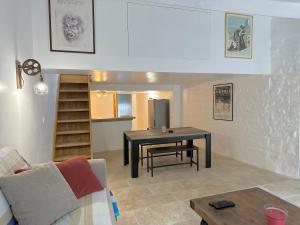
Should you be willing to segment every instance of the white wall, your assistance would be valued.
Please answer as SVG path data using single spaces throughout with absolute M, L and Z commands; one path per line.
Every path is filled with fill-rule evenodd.
M 57 91 L 56 91 L 58 75 L 45 75 L 45 81 L 49 87 L 49 91 L 48 95 L 42 96 L 35 95 L 33 92 L 33 85 L 39 80 L 34 78 L 27 78 L 25 81 L 25 87 L 20 91 L 19 100 L 19 119 L 20 117 L 19 126 L 19 149 L 29 161 L 34 163 L 41 162 L 46 162 L 52 160 L 52 154 L 53 136 L 55 120 L 56 106 L 56 97 Z
M 38 81 L 37 77 L 32 78 L 23 74 L 25 85 L 22 90 L 16 90 L 15 63 L 16 59 L 22 61 L 33 56 L 32 49 L 33 49 L 31 32 L 31 1 L 27 1 L 19 0 L 15 1 L 7 0 L 1 0 L 0 15 L 0 27 L 3 32 L 1 32 L 0 41 L 0 101 L 1 105 L 0 120 L 1 127 L 0 134 L 0 148 L 4 146 L 11 146 L 18 149 L 30 162 L 38 162 L 50 160 L 52 140 L 52 130 L 54 114 L 55 91 L 51 88 L 48 96 L 36 96 L 33 92 L 33 84 Z M 46 76 L 45 81 L 51 87 L 55 88 L 56 76 Z
M 92 91 L 91 93 L 90 91 L 91 118 L 93 119 L 97 119 L 114 118 L 115 114 L 114 109 L 115 111 L 114 100 L 114 93 L 106 93 L 106 95 L 98 95 L 97 91 Z
M 92 147 L 94 152 L 108 151 L 119 150 L 123 148 L 123 133 L 124 131 L 128 131 L 132 129 L 132 121 L 113 121 L 109 122 L 92 122 Z
M 186 88 L 183 93 L 183 123 L 187 126 L 195 126 L 212 132 L 212 147 L 213 151 L 242 161 L 250 164 L 293 177 L 299 177 L 299 123 L 300 101 L 300 69 L 299 65 L 300 59 L 300 54 L 299 50 L 300 42 L 300 21 L 284 19 L 274 18 L 272 22 L 272 76 L 243 77 L 232 79 L 227 79 L 216 82 L 210 82 L 189 88 Z M 234 122 L 213 120 L 213 84 L 220 83 L 227 83 L 230 82 L 234 83 Z
M 15 17 L 12 13 L 16 5 L 15 1 L 1 1 L 0 14 L 0 27 L 2 31 L 0 37 L 0 103 L 1 103 L 0 120 L 1 127 L 0 134 L 0 146 L 5 146 L 9 145 L 13 147 L 18 147 L 18 140 L 19 136 L 18 127 L 19 122 L 18 105 L 18 93 L 16 89 L 15 76 L 15 62 L 16 54 L 15 25 Z
M 47 69 L 63 69 L 94 70 L 92 69 L 123 71 L 148 71 L 171 72 L 218 73 L 257 74 L 270 74 L 270 17 L 254 14 L 253 60 L 244 60 L 224 58 L 224 54 L 225 12 L 217 5 L 216 1 L 210 2 L 194 0 L 186 1 L 175 1 L 157 0 L 155 4 L 145 1 L 113 0 L 95 0 L 96 55 L 85 54 L 50 52 L 49 35 L 48 0 L 40 0 L 33 3 L 33 32 L 34 54 Z M 146 7 L 145 12 L 150 12 L 145 14 L 139 12 Z M 164 23 L 159 23 L 159 18 L 164 18 Z M 244 9 L 236 12 L 245 11 L 246 7 L 241 7 Z
M 135 128 L 133 125 L 133 130 L 145 130 L 149 127 L 148 124 L 148 94 L 146 93 L 135 93 L 133 96 L 135 97 L 135 101 L 132 103 L 133 107 L 133 109 L 136 109 L 133 114 L 134 118 L 135 116 L 134 122 L 136 123 Z

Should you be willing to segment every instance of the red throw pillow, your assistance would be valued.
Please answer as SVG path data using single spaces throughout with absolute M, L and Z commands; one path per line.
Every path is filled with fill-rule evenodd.
M 25 172 L 31 170 L 30 168 L 22 168 L 17 170 L 13 173 L 17 174 Z
M 57 166 L 60 171 L 73 191 L 77 198 L 80 198 L 86 195 L 90 194 L 94 192 L 103 190 L 103 188 L 101 184 L 93 172 L 88 162 L 85 157 L 77 157 L 57 164 Z

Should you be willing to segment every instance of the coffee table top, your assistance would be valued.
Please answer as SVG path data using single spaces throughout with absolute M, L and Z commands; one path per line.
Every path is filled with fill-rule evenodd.
M 259 188 L 252 188 L 246 190 L 236 191 L 207 197 L 191 200 L 190 203 L 191 208 L 197 213 L 210 225 L 223 225 L 227 224 L 242 225 L 267 225 L 264 212 L 264 204 L 274 204 L 280 207 L 284 208 L 288 210 L 288 220 L 286 225 L 300 225 L 300 208 L 297 207 L 265 191 Z M 232 208 L 228 208 L 220 210 L 217 210 L 207 204 L 210 202 L 218 201 L 220 200 L 230 200 L 234 202 L 236 206 Z

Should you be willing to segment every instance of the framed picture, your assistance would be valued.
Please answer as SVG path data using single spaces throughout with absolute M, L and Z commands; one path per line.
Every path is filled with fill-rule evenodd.
M 50 36 L 50 51 L 64 52 L 85 53 L 95 54 L 95 42 L 94 19 L 94 0 L 49 0 L 49 14 Z
M 249 15 L 236 14 L 232 13 L 226 13 L 225 16 L 226 25 L 225 26 L 225 57 L 234 58 L 243 58 L 252 59 L 252 48 L 253 26 L 253 16 Z
M 215 85 L 213 87 L 213 118 L 216 120 L 220 120 L 233 121 L 233 86 L 232 82 L 227 84 L 223 84 Z

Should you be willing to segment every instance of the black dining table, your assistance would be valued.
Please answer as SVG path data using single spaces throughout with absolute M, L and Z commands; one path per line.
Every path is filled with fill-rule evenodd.
M 125 131 L 123 135 L 123 157 L 125 166 L 129 164 L 129 143 L 131 143 L 131 178 L 137 178 L 139 169 L 138 165 L 140 156 L 139 155 L 139 146 L 145 144 L 160 144 L 184 141 L 186 141 L 188 146 L 193 146 L 193 141 L 196 139 L 205 139 L 205 168 L 211 168 L 211 133 L 207 131 L 201 130 L 197 128 L 191 127 L 181 127 L 177 128 L 168 129 L 165 133 L 160 129 L 139 130 L 135 131 Z

